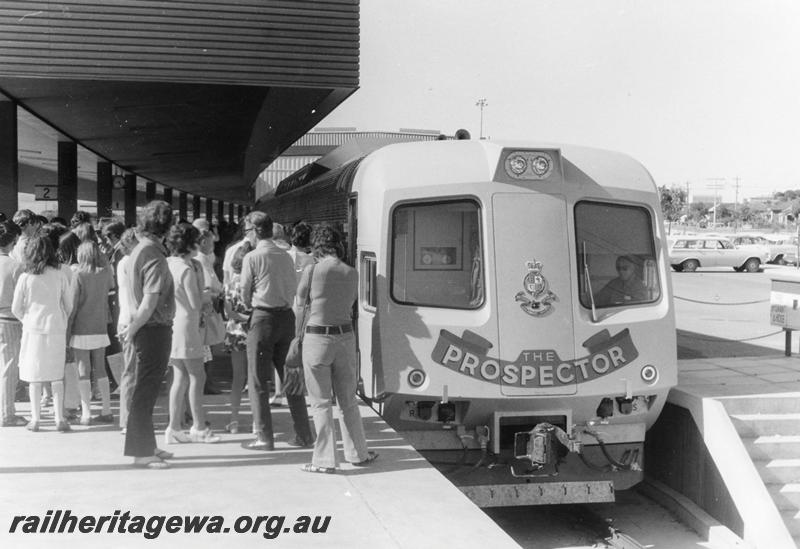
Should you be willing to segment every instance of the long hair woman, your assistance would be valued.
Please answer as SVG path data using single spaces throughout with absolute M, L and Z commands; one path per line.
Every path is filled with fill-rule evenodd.
M 73 295 L 68 275 L 60 269 L 55 249 L 49 237 L 42 235 L 33 235 L 24 247 L 24 271 L 16 284 L 11 312 L 22 321 L 22 335 L 19 366 L 21 379 L 30 383 L 31 420 L 26 427 L 31 431 L 38 431 L 40 424 L 40 401 L 43 383 L 50 382 L 53 393 L 53 406 L 57 431 L 67 432 L 70 428 L 63 415 L 64 377 L 67 323 L 73 306 Z
M 196 442 L 211 443 L 218 442 L 220 438 L 212 434 L 211 430 L 205 426 L 205 417 L 202 405 L 203 391 L 206 377 L 203 360 L 204 355 L 203 340 L 200 330 L 200 314 L 203 301 L 202 292 L 192 260 L 199 232 L 191 225 L 182 223 L 171 227 L 167 237 L 167 247 L 172 255 L 167 259 L 175 290 L 175 312 L 170 360 L 174 375 L 170 391 L 169 406 L 170 422 L 164 433 L 166 444 L 176 443 Z M 188 435 L 182 431 L 180 422 L 183 417 L 184 399 L 188 383 L 188 397 L 193 423 Z

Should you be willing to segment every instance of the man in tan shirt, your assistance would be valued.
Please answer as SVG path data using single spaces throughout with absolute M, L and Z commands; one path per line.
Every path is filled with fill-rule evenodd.
M 247 337 L 248 389 L 252 408 L 254 427 L 257 438 L 244 444 L 246 448 L 256 450 L 274 450 L 274 443 L 269 398 L 269 382 L 272 377 L 272 365 L 282 375 L 287 352 L 295 333 L 295 317 L 292 310 L 297 284 L 294 263 L 290 255 L 273 241 L 273 220 L 263 212 L 257 211 L 249 213 L 245 220 L 245 236 L 256 248 L 244 257 L 241 274 L 242 302 L 253 310 Z M 286 396 L 294 423 L 296 436 L 289 445 L 306 447 L 313 445 L 313 436 L 310 430 L 304 395 L 296 395 Z

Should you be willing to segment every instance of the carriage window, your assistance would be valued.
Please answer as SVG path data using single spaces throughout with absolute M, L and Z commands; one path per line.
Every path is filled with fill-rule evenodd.
M 579 287 L 581 304 L 585 307 L 606 308 L 653 302 L 660 298 L 660 286 L 656 261 L 656 252 L 650 213 L 645 208 L 592 202 L 580 202 L 575 207 L 575 222 Z
M 484 261 L 479 218 L 480 208 L 472 199 L 447 202 L 403 205 L 395 209 L 392 220 L 392 246 L 391 285 L 392 297 L 395 301 L 406 304 L 465 309 L 479 308 L 484 303 Z

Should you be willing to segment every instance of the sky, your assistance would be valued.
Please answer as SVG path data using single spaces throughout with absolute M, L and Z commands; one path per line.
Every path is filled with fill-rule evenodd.
M 717 195 L 726 202 L 738 200 L 788 189 L 800 189 L 800 96 L 800 1 L 788 0 L 361 0 L 360 88 L 318 127 L 355 127 L 360 130 L 428 129 L 452 135 L 459 128 L 467 128 L 475 139 L 480 135 L 481 110 L 475 103 L 484 98 L 483 135 L 492 139 L 530 139 L 616 150 L 633 156 L 649 170 L 658 185 L 689 187 L 691 195 Z

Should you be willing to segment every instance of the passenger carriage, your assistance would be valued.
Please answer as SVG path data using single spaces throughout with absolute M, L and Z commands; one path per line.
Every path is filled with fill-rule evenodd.
M 347 234 L 349 260 L 359 271 L 360 295 L 356 310 L 361 395 L 397 430 L 481 506 L 614 500 L 614 491 L 630 487 L 643 479 L 645 432 L 657 418 L 676 379 L 676 337 L 666 245 L 656 186 L 645 168 L 624 154 L 574 146 L 463 140 L 389 145 L 327 171 L 314 164 L 282 183 L 274 194 L 256 205 L 281 223 L 331 221 Z M 610 298 L 604 287 L 619 276 L 616 269 L 620 255 L 633 265 L 636 291 Z

